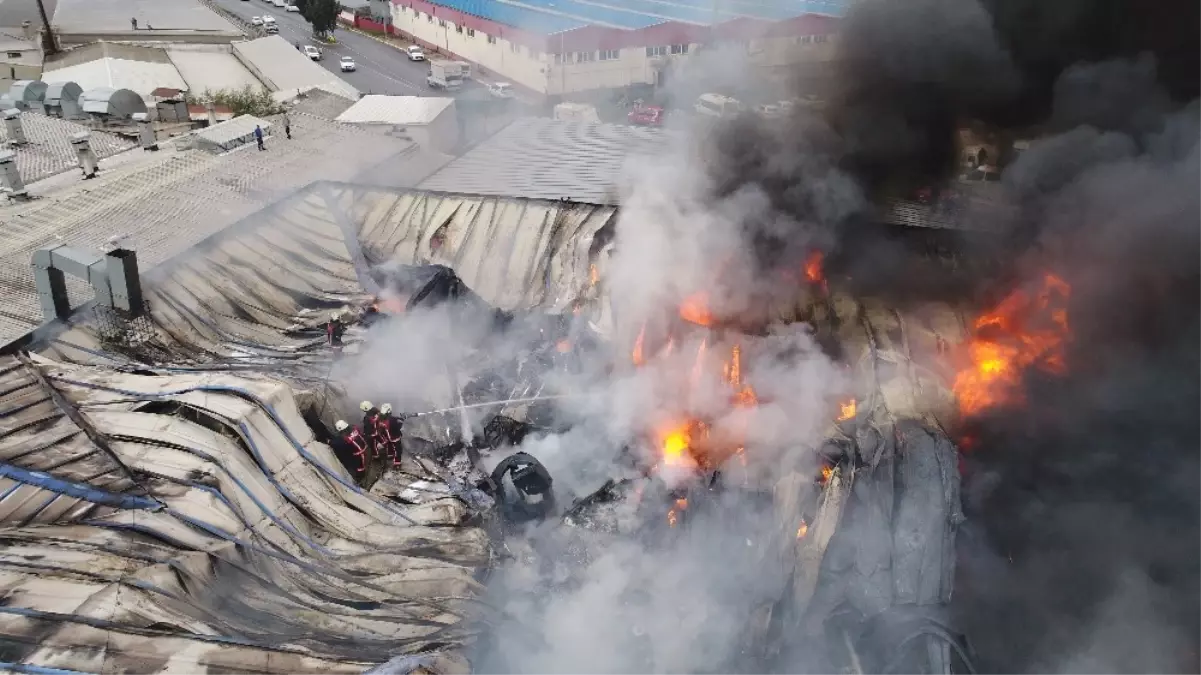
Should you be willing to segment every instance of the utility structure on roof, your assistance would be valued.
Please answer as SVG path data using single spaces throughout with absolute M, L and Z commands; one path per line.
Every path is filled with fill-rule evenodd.
M 833 58 L 832 36 L 849 0 L 780 0 L 768 3 L 745 0 L 607 0 L 603 3 L 572 0 L 392 0 L 392 24 L 395 30 L 431 50 L 473 63 L 536 94 L 554 96 L 594 90 L 665 84 L 671 70 L 680 66 L 702 46 L 724 45 L 746 53 L 746 67 L 772 74 L 806 64 L 821 64 Z
M 36 251 L 33 256 L 34 279 L 46 321 L 67 318 L 71 312 L 66 283 L 67 274 L 89 283 L 94 291 L 98 306 L 119 310 L 130 318 L 136 318 L 142 314 L 144 306 L 136 253 L 130 249 L 118 248 L 102 255 L 91 251 L 61 245 Z

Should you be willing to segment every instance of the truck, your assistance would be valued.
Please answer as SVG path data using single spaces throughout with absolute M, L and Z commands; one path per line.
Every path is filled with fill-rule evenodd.
M 461 87 L 466 74 L 461 64 L 457 62 L 439 60 L 430 62 L 430 74 L 427 78 L 427 83 L 430 88 L 454 90 Z

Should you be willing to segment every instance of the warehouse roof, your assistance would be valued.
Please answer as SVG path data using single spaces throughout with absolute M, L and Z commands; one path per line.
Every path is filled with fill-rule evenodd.
M 17 166 L 23 181 L 28 184 L 75 168 L 79 165 L 76 153 L 70 142 L 71 135 L 89 131 L 88 128 L 76 123 L 31 112 L 22 112 L 20 116 L 22 127 L 28 143 L 11 147 L 17 153 Z M 91 130 L 91 147 L 99 158 L 109 157 L 135 147 L 136 143 L 111 133 Z M 9 142 L 7 128 L 0 128 L 0 141 Z
M 127 246 L 137 249 L 140 264 L 147 270 L 251 213 L 310 182 L 321 179 L 350 179 L 400 153 L 420 153 L 412 142 L 371 129 L 338 124 L 299 113 L 292 114 L 294 139 L 288 142 L 268 140 L 270 152 L 235 152 L 218 157 L 199 150 L 138 154 L 130 165 L 103 170 L 96 179 L 84 182 L 72 175 L 28 187 L 37 200 L 0 208 L 0 282 L 5 305 L 0 311 L 0 346 L 22 337 L 45 321 L 34 287 L 30 263 L 33 250 L 64 241 L 90 249 L 101 250 L 112 237 L 123 236 Z M 71 280 L 68 285 L 74 305 L 86 302 L 93 296 L 88 284 Z
M 189 90 L 188 84 L 170 61 L 157 62 L 106 57 L 101 57 L 87 62 L 46 70 L 42 73 L 42 81 L 49 83 L 75 82 L 85 91 L 102 88 L 128 89 L 143 97 L 149 97 L 155 89 L 162 88 Z
M 715 4 L 707 0 L 606 0 L 602 2 L 590 0 L 436 0 L 436 4 L 511 26 L 540 33 L 554 33 L 590 25 L 603 26 L 622 29 L 639 29 L 671 21 L 703 25 L 709 25 L 741 18 L 780 20 L 808 14 L 817 14 L 840 17 L 846 13 L 848 0 L 730 0 Z
M 186 90 L 195 94 L 200 94 L 206 91 L 233 90 L 241 90 L 246 87 L 261 88 L 262 84 L 232 53 L 229 46 L 214 50 L 184 49 L 171 46 L 167 48 L 168 56 L 187 86 Z
M 238 30 L 230 23 L 198 0 L 59 0 L 57 9 L 53 14 L 53 23 L 56 29 L 64 33 L 87 34 L 126 32 L 131 30 L 131 18 L 137 18 L 140 30 L 152 27 L 156 30 L 232 33 Z
M 356 88 L 297 51 L 294 46 L 282 37 L 274 35 L 253 40 L 234 43 L 233 48 L 242 61 L 271 91 L 283 94 L 317 88 L 330 92 L 351 100 L 357 100 L 361 94 Z
M 521 118 L 450 163 L 422 183 L 423 189 L 474 194 L 550 199 L 564 198 L 587 203 L 615 205 L 626 162 L 634 155 L 652 155 L 663 150 L 666 139 L 664 131 L 621 125 L 552 120 L 544 118 Z
M 337 117 L 337 121 L 347 123 L 374 123 L 404 125 L 418 125 L 429 124 L 454 104 L 454 98 L 408 96 L 366 95 Z

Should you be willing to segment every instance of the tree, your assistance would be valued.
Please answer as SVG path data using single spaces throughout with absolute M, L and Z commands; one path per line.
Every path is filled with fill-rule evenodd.
M 235 89 L 207 90 L 195 100 L 202 105 L 210 104 L 228 107 L 236 115 L 250 115 L 258 117 L 263 117 L 279 113 L 282 109 L 273 99 L 270 91 L 262 87 L 256 88 L 248 85 L 239 90 Z
M 327 35 L 335 30 L 340 10 L 340 4 L 335 0 L 306 0 L 302 4 L 298 3 L 303 17 L 312 25 L 314 34 L 319 35 Z

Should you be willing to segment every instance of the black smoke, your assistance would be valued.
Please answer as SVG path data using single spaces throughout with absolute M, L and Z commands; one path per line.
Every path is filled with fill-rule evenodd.
M 744 118 L 716 132 L 705 161 L 718 201 L 752 188 L 764 192 L 773 209 L 746 223 L 766 265 L 788 262 L 806 247 L 848 248 L 850 225 L 870 219 L 884 200 L 955 181 L 958 128 L 982 128 L 1002 143 L 1020 138 L 1038 139 L 1005 170 L 1005 200 L 1014 213 L 1006 241 L 996 243 L 1007 274 L 996 282 L 1002 290 L 1052 271 L 1072 284 L 1069 374 L 1057 378 L 1031 374 L 1024 406 L 994 411 L 972 429 L 977 442 L 968 456 L 965 497 L 970 523 L 965 531 L 955 612 L 979 651 L 979 668 L 990 671 L 1199 671 L 1201 620 L 1201 499 L 1199 349 L 1201 345 L 1201 222 L 1198 113 L 1198 3 L 1121 0 L 865 0 L 854 7 L 841 34 L 836 87 L 824 115 L 803 111 L 775 123 Z M 879 260 L 904 255 L 899 248 L 858 240 L 844 257 Z M 873 263 L 870 267 L 895 285 L 905 285 L 904 266 Z

